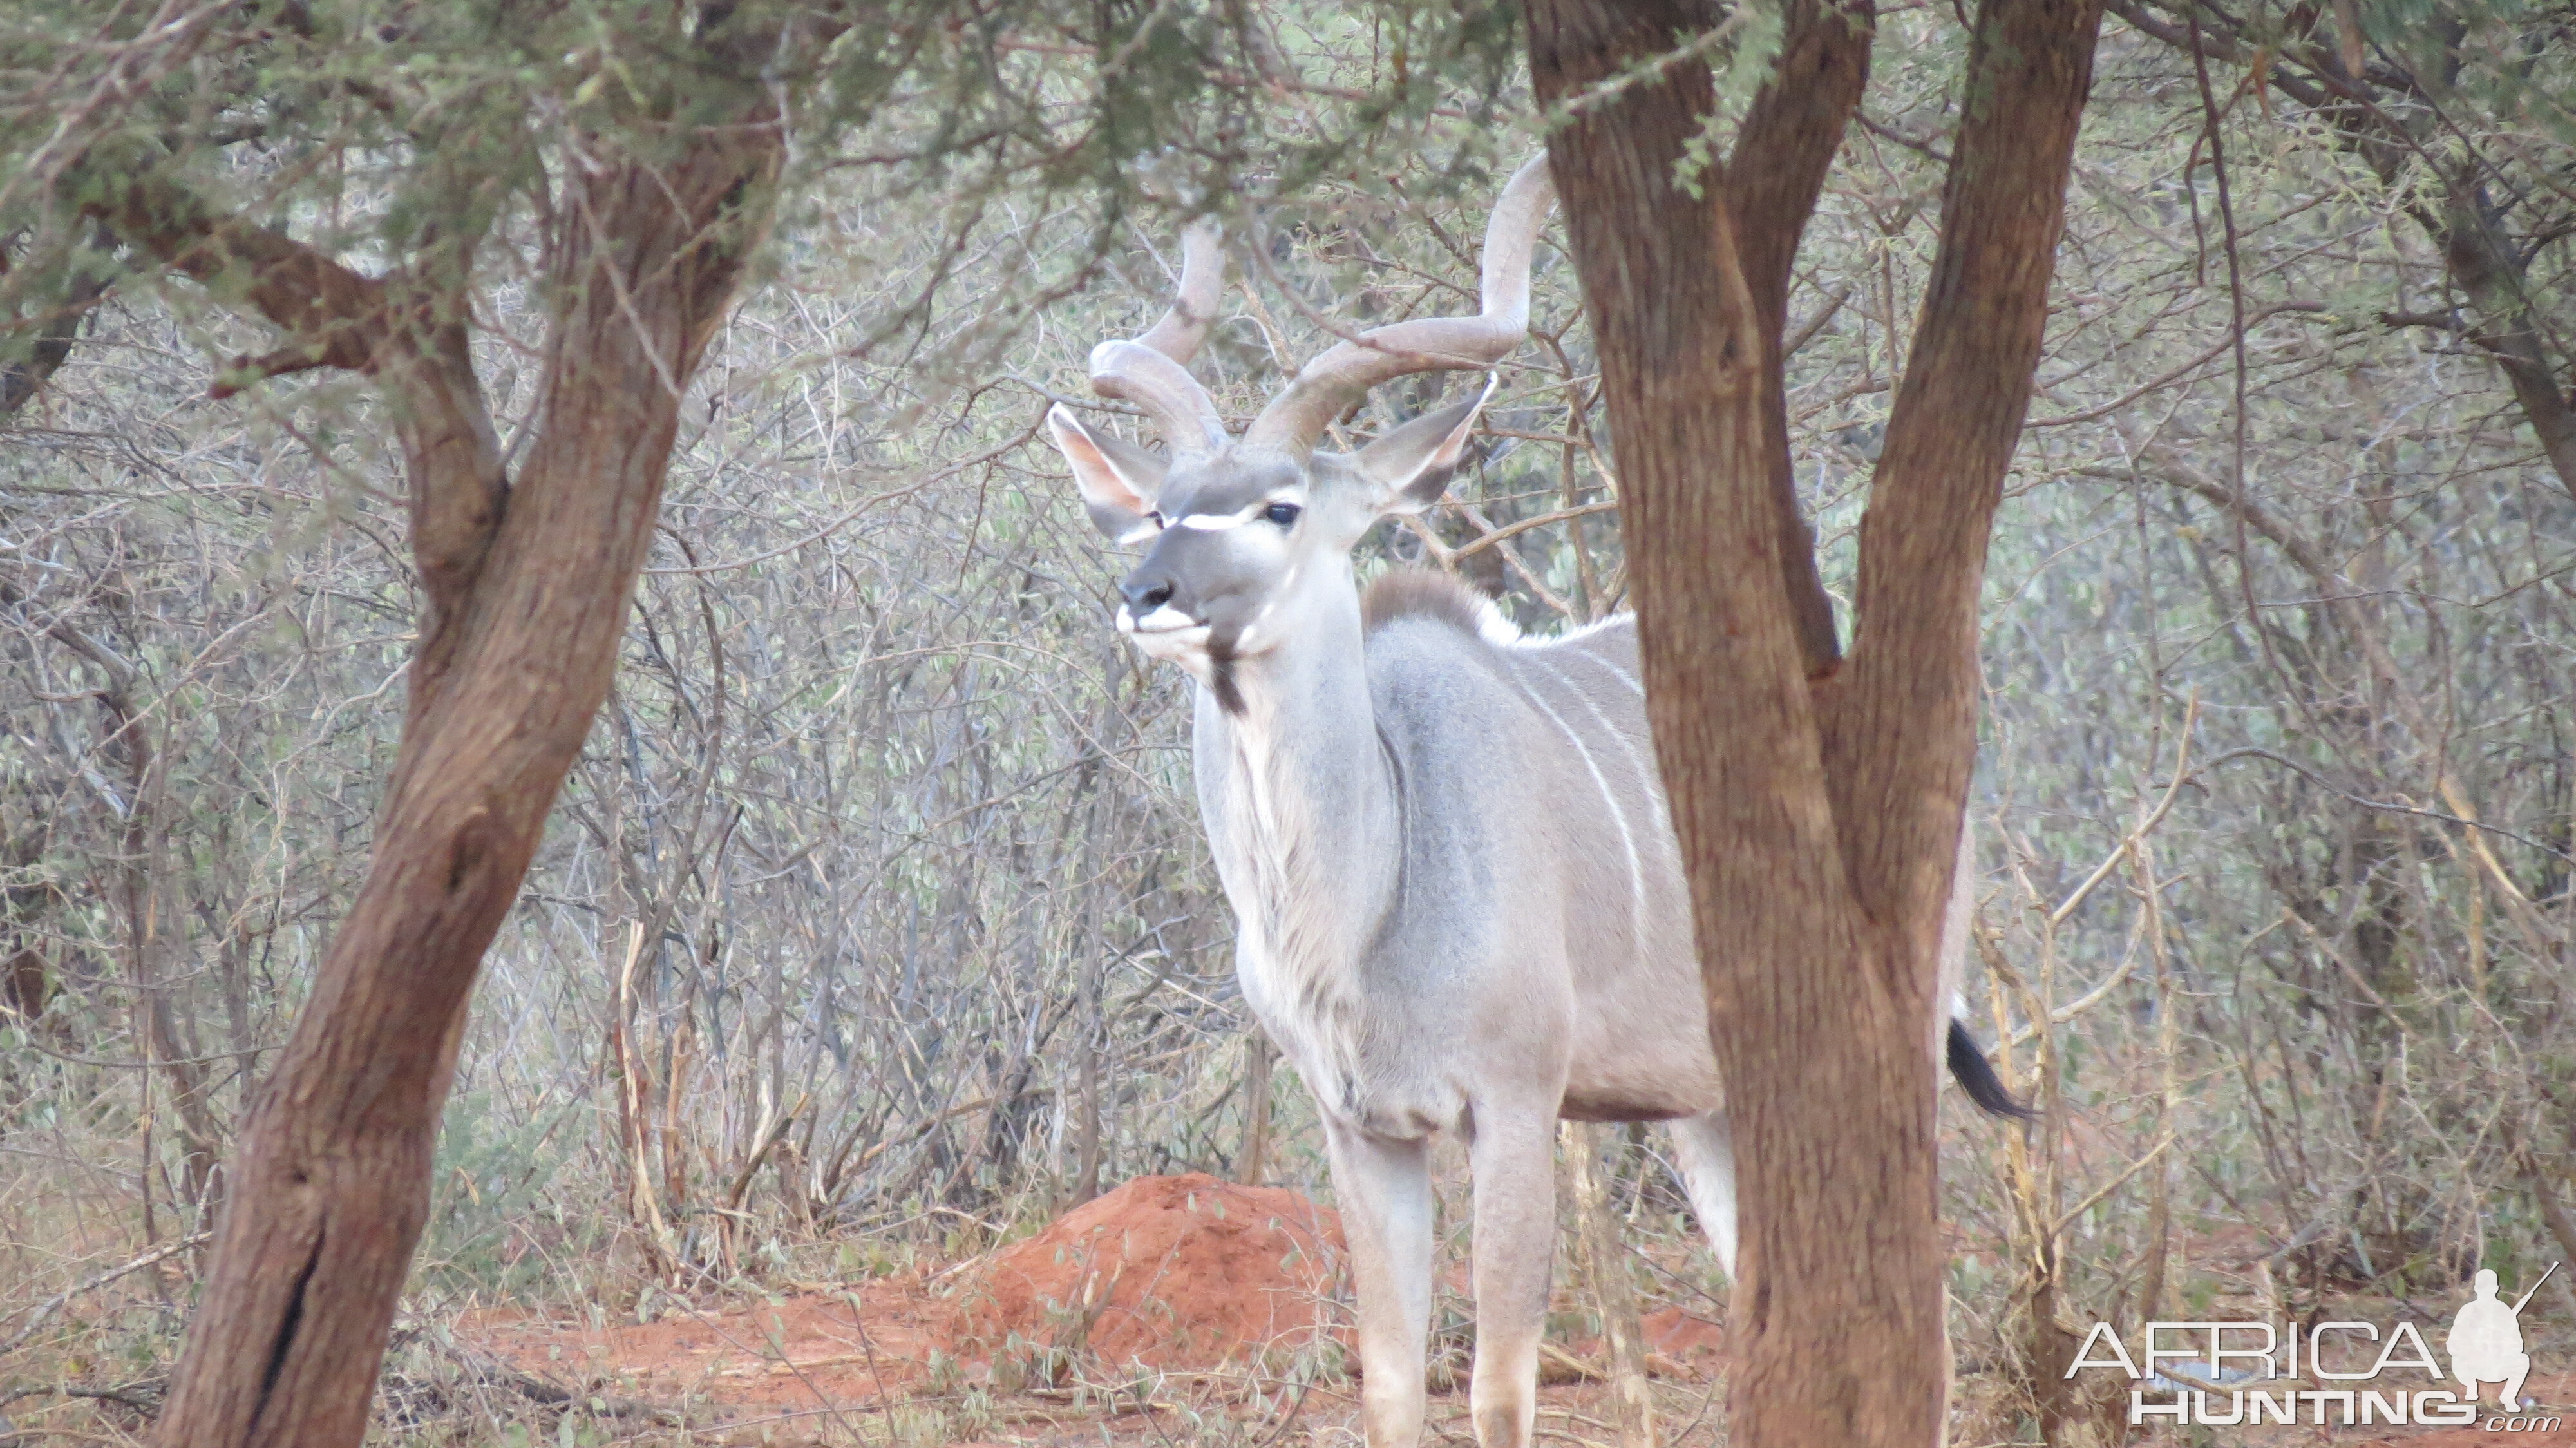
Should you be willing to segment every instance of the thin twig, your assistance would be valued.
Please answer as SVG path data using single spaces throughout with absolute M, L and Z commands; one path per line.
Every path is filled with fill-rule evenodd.
M 0 1342 L 0 1357 L 4 1357 L 26 1343 L 49 1318 L 72 1300 L 211 1240 L 212 1231 L 203 1231 L 169 1242 L 120 1266 L 92 1277 L 38 1305 L 17 1333 L 5 1342 Z

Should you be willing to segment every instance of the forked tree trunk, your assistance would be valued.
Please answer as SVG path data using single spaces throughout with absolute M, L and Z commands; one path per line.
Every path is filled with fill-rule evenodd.
M 177 268 L 205 275 L 242 262 L 259 273 L 249 295 L 272 318 L 377 373 L 402 435 L 426 608 L 407 717 L 367 876 L 242 1132 L 210 1274 L 157 1433 L 169 1448 L 358 1443 L 396 1302 L 426 1218 L 434 1136 L 482 956 L 515 899 L 551 806 L 603 700 L 656 514 L 683 391 L 735 285 L 777 139 L 757 107 L 740 124 L 641 159 L 598 139 L 566 176 L 548 257 L 553 295 L 540 428 L 519 478 L 507 481 L 468 358 L 460 292 L 420 303 L 273 234 L 206 217 L 185 200 L 141 182 L 112 196 L 120 225 Z
M 1529 0 L 1534 81 L 1542 101 L 1566 112 L 1550 148 L 1599 354 L 1641 620 L 1650 717 L 1689 873 L 1715 1046 L 1727 1069 L 1743 1232 L 1732 1316 L 1734 1441 L 1746 1448 L 1924 1447 L 1944 1431 L 1947 1367 L 1934 1149 L 1936 956 L 1974 747 L 1976 604 L 1991 521 L 2031 388 L 2075 127 L 2089 84 L 2098 0 L 1984 0 L 1977 17 L 1938 257 L 1863 524 L 1857 633 L 1849 658 L 1836 660 L 1805 535 L 1791 509 L 1779 372 L 1788 263 L 1861 85 L 1871 15 L 1863 6 L 1791 5 L 1783 51 L 1789 77 L 1755 101 L 1732 157 L 1686 183 L 1679 171 L 1715 100 L 1705 65 L 1656 59 L 1718 17 L 1688 1 Z

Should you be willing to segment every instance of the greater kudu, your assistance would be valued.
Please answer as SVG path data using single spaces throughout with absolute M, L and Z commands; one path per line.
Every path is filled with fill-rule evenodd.
M 1347 455 L 1316 449 L 1327 423 L 1382 380 L 1428 370 L 1492 367 L 1525 336 L 1532 248 L 1554 196 L 1543 158 L 1510 179 L 1484 240 L 1481 316 L 1401 321 L 1336 345 L 1305 368 L 1236 440 L 1186 366 L 1215 315 L 1224 262 L 1212 229 L 1187 232 L 1178 303 L 1142 338 L 1104 342 L 1089 360 L 1094 390 L 1140 408 L 1170 446 L 1165 456 L 1125 443 L 1059 405 L 1048 420 L 1096 526 L 1147 554 L 1123 582 L 1116 626 L 1149 655 L 1178 663 L 1197 680 L 1194 753 L 1199 799 L 1222 884 L 1237 915 L 1237 969 L 1246 1000 L 1318 1101 L 1357 1284 L 1365 1427 L 1370 1448 L 1411 1446 L 1422 1428 L 1434 1234 L 1427 1140 L 1455 1130 L 1471 1153 L 1477 1336 L 1471 1407 L 1482 1444 L 1518 1448 L 1529 1441 L 1553 1236 L 1554 1121 L 1669 1121 L 1691 1203 L 1730 1273 L 1735 1250 L 1733 1163 L 1677 846 L 1649 739 L 1633 619 L 1622 617 L 1548 639 L 1520 638 L 1482 598 L 1438 574 L 1400 570 L 1358 589 L 1349 552 L 1376 519 L 1434 504 L 1466 449 L 1483 397 L 1417 417 Z M 1984 1059 L 1954 1021 L 1949 1060 L 1981 1106 L 2015 1110 Z M 1964 913 L 1953 899 L 1948 969 L 1964 947 Z

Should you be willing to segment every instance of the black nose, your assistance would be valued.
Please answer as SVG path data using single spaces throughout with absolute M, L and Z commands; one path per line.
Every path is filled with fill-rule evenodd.
M 1139 617 L 1149 614 L 1168 603 L 1174 591 L 1171 579 L 1158 571 L 1150 574 L 1141 569 L 1127 577 L 1119 587 L 1132 615 Z

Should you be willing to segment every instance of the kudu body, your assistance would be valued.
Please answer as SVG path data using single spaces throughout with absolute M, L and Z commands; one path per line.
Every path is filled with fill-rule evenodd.
M 1408 1448 L 1421 1433 L 1434 1245 L 1429 1137 L 1450 1130 L 1467 1142 L 1474 1187 L 1475 1426 L 1485 1448 L 1529 1442 L 1553 1240 L 1554 1121 L 1668 1121 L 1692 1206 L 1731 1273 L 1736 1201 L 1722 1071 L 1712 1052 L 1685 879 L 1648 732 L 1634 620 L 1622 617 L 1551 640 L 1519 639 L 1482 598 L 1435 574 L 1395 573 L 1359 590 L 1349 552 L 1375 519 L 1432 505 L 1464 452 L 1482 398 L 1412 420 L 1348 456 L 1315 451 L 1324 424 L 1378 381 L 1412 371 L 1492 366 L 1524 335 L 1531 247 L 1553 197 L 1542 159 L 1512 178 L 1486 235 L 1481 317 L 1400 322 L 1339 345 L 1308 366 L 1238 441 L 1184 367 L 1214 313 L 1222 255 L 1204 228 L 1187 236 L 1180 301 L 1151 333 L 1094 351 L 1094 388 L 1140 406 L 1171 443 L 1167 458 L 1126 445 L 1059 406 L 1049 422 L 1100 528 L 1149 551 L 1123 584 L 1118 626 L 1149 654 L 1181 664 L 1198 680 L 1194 749 L 1198 795 L 1223 887 L 1238 916 L 1238 973 L 1246 1000 L 1318 1101 L 1357 1286 L 1365 1427 L 1369 1448 Z M 1955 1025 L 1950 1060 L 1983 1105 L 2009 1101 Z M 1955 899 L 1947 955 L 1965 943 Z

